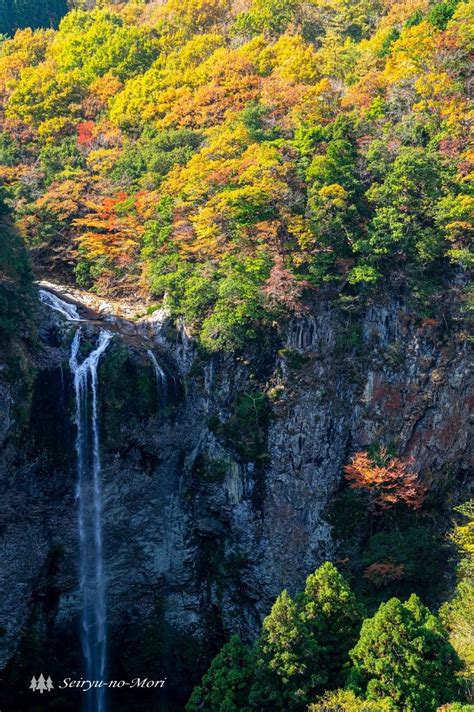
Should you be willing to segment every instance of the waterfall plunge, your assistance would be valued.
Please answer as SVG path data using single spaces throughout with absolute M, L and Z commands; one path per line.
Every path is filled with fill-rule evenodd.
M 80 565 L 80 587 L 82 602 L 81 629 L 81 639 L 85 664 L 85 679 L 105 680 L 107 645 L 106 610 L 102 531 L 102 493 L 98 406 L 98 367 L 100 359 L 112 338 L 112 333 L 101 331 L 96 347 L 81 364 L 77 363 L 81 339 L 81 329 L 76 332 L 71 348 L 70 367 L 73 374 L 76 404 L 75 419 L 77 430 L 76 442 L 77 464 L 77 494 L 79 521 Z M 105 712 L 105 688 L 90 688 L 85 695 L 87 712 Z
M 163 407 L 167 406 L 168 396 L 168 386 L 166 374 L 159 364 L 152 350 L 147 350 L 147 353 L 155 371 L 155 375 L 157 384 L 158 404 Z

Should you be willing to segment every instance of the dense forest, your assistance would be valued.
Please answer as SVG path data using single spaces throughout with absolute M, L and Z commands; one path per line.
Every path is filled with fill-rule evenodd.
M 113 298 L 140 298 L 151 311 L 164 303 L 172 318 L 183 317 L 204 359 L 217 352 L 238 352 L 264 342 L 262 336 L 303 315 L 322 297 L 348 316 L 387 293 L 404 295 L 423 331 L 439 324 L 439 305 L 450 303 L 442 339 L 472 311 L 472 290 L 468 277 L 472 262 L 472 146 L 470 142 L 474 8 L 472 0 L 167 0 L 163 2 L 75 3 L 72 10 L 61 0 L 40 3 L 0 0 L 0 335 L 6 344 L 30 318 L 34 277 L 41 277 Z M 305 590 L 295 596 L 281 592 L 252 646 L 235 635 L 221 649 L 187 703 L 187 712 L 397 712 L 472 711 L 474 514 L 472 504 L 457 506 L 448 543 L 445 534 L 452 506 L 448 485 L 433 492 L 413 471 L 411 459 L 375 441 L 346 460 L 342 484 L 327 515 L 339 544 L 340 562 L 324 564 L 307 578 Z M 224 425 L 214 414 L 214 435 L 244 441 L 245 462 L 264 460 L 264 434 L 270 408 L 268 394 L 251 387 L 236 400 L 235 412 Z M 286 352 L 288 366 L 302 367 L 306 355 Z M 451 599 L 446 603 L 446 570 L 451 570 Z M 344 334 L 357 353 L 358 332 Z
M 17 29 L 26 28 L 32 28 L 55 27 L 68 10 L 68 5 L 66 0 L 45 0 L 39 3 L 34 0 L 0 0 L 0 35 L 13 35 Z
M 432 5 L 426 0 L 387 2 L 376 0 L 259 0 L 241 4 L 223 0 L 171 0 L 165 3 L 131 3 L 69 12 L 58 29 L 22 30 L 0 47 L 0 91 L 4 108 L 0 128 L 1 177 L 8 188 L 8 201 L 39 268 L 103 294 L 135 294 L 137 282 L 153 301 L 164 299 L 174 314 L 183 314 L 209 349 L 231 349 L 255 337 L 257 325 L 269 325 L 285 313 L 299 313 L 323 289 L 349 305 L 392 283 L 410 292 L 426 319 L 449 278 L 463 271 L 472 259 L 468 244 L 470 210 L 468 125 L 469 57 L 472 46 L 472 3 L 450 0 Z

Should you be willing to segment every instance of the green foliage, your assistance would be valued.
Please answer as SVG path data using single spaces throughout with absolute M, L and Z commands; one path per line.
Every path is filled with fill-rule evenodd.
M 376 702 L 357 697 L 353 691 L 340 689 L 334 692 L 327 693 L 316 703 L 309 705 L 308 712 L 389 712 L 392 708 L 386 700 L 379 700 Z
M 55 65 L 51 63 L 45 63 L 35 67 L 29 67 L 24 70 L 21 83 L 17 85 L 11 94 L 7 111 L 9 117 L 37 125 L 46 120 L 58 117 L 75 116 L 79 114 L 80 103 L 85 96 L 86 90 L 84 79 L 80 70 L 72 71 L 66 74 L 57 74 Z
M 57 143 L 47 143 L 42 149 L 39 155 L 40 165 L 44 174 L 44 178 L 46 185 L 61 178 L 61 176 L 69 176 L 75 172 L 84 169 L 85 165 L 84 158 L 78 149 L 77 142 L 72 138 L 68 137 Z
M 156 409 L 156 381 L 152 369 L 136 362 L 130 358 L 130 352 L 126 346 L 113 344 L 101 365 L 101 382 L 107 384 L 107 397 L 102 399 L 104 430 L 104 443 L 107 448 L 115 450 L 119 449 L 122 441 L 122 431 L 124 427 L 132 427 L 133 422 L 137 428 L 137 423 Z M 123 420 L 124 411 L 128 414 L 127 424 Z
M 158 132 L 153 130 L 145 130 L 139 139 L 127 142 L 122 152 L 115 163 L 111 175 L 120 185 L 127 188 L 131 185 L 142 186 L 147 189 L 157 188 L 170 170 L 177 165 L 184 165 L 189 160 L 200 144 L 202 139 L 198 132 L 187 129 L 171 129 Z
M 150 28 L 127 25 L 119 14 L 105 8 L 90 11 L 74 10 L 65 17 L 61 24 L 60 30 L 51 48 L 51 53 L 63 73 L 80 69 L 82 78 L 88 81 L 104 76 L 110 69 L 121 80 L 140 72 L 147 68 L 157 56 L 157 44 Z
M 414 590 L 423 595 L 428 595 L 439 570 L 442 559 L 441 549 L 442 543 L 440 534 L 433 532 L 432 527 L 420 525 L 389 531 L 379 532 L 370 538 L 363 556 L 365 566 L 367 567 L 378 562 L 390 563 L 403 568 L 400 579 L 395 581 L 387 581 L 384 595 L 405 595 Z
M 0 164 L 4 166 L 13 166 L 21 159 L 21 149 L 18 141 L 7 132 L 2 132 L 0 135 Z
M 265 456 L 266 450 L 267 429 L 270 413 L 267 395 L 263 392 L 256 391 L 242 394 L 238 396 L 234 411 L 229 420 L 223 424 L 219 422 L 215 424 L 216 433 L 222 435 L 229 447 L 236 449 L 240 456 L 247 461 L 255 461 Z
M 308 356 L 295 349 L 286 347 L 279 350 L 278 354 L 280 357 L 285 359 L 285 362 L 290 369 L 298 370 L 302 368 L 307 364 L 308 360 Z
M 298 7 L 300 3 L 296 0 L 253 0 L 249 10 L 240 14 L 237 18 L 235 24 L 235 32 L 250 36 L 265 33 L 271 36 L 277 35 L 283 33 L 295 17 L 295 11 Z
M 186 708 L 186 712 L 215 712 L 219 710 L 223 712 L 250 712 L 247 704 L 249 688 L 254 670 L 254 655 L 252 650 L 241 642 L 238 636 L 234 635 L 222 648 L 211 664 L 200 685 L 195 687 Z
M 402 149 L 385 179 L 380 185 L 374 184 L 367 193 L 367 197 L 375 207 L 375 213 L 369 229 L 368 240 L 359 242 L 359 249 L 368 251 L 375 257 L 386 255 L 398 255 L 409 261 L 431 262 L 442 256 L 442 238 L 435 226 L 434 206 L 441 197 L 440 186 L 440 172 L 434 155 L 429 155 L 424 149 L 407 147 Z
M 441 570 L 446 570 L 448 563 L 448 550 L 443 535 L 442 501 L 438 498 L 433 500 L 427 499 L 417 511 L 401 510 L 386 511 L 382 514 L 369 513 L 362 491 L 344 487 L 335 497 L 328 513 L 335 537 L 339 542 L 341 558 L 347 559 L 347 572 L 356 591 L 363 599 L 368 610 L 373 611 L 382 602 L 393 596 L 404 598 L 414 592 L 433 604 L 445 593 L 443 579 L 437 574 Z M 396 452 L 390 445 L 385 451 L 385 459 L 381 457 L 379 444 L 375 443 L 368 449 L 371 459 L 379 465 L 396 456 Z
M 253 649 L 243 646 L 238 637 L 233 637 L 213 661 L 201 684 L 194 691 L 186 709 L 190 712 L 196 710 L 240 712 L 253 710 L 278 712 L 305 711 L 309 702 L 327 687 L 335 687 L 342 682 L 344 664 L 348 659 L 348 651 L 356 640 L 361 618 L 354 596 L 343 578 L 332 564 L 326 563 L 307 578 L 305 590 L 294 601 L 286 590 L 276 600 L 269 615 L 264 620 L 261 633 Z
M 451 19 L 460 1 L 461 0 L 447 0 L 444 2 L 437 2 L 428 14 L 427 19 L 433 26 L 440 30 L 444 30 Z
M 222 649 L 193 693 L 187 707 L 187 711 L 272 712 L 350 712 L 378 711 L 435 712 L 443 704 L 453 702 L 442 709 L 465 712 L 471 708 L 455 702 L 460 698 L 459 674 L 463 667 L 440 622 L 413 593 L 405 604 L 395 597 L 380 605 L 374 616 L 361 623 L 361 610 L 347 583 L 334 566 L 327 562 L 307 578 L 305 590 L 293 599 L 286 590 L 281 593 L 263 623 L 261 632 L 253 648 L 245 646 L 236 635 Z
M 390 54 L 390 50 L 393 43 L 398 39 L 400 35 L 400 31 L 396 28 L 391 28 L 384 41 L 378 53 L 381 58 L 385 57 Z
M 21 238 L 8 222 L 0 195 L 0 330 L 0 334 L 5 344 L 26 325 L 31 313 L 33 291 L 31 269 L 27 253 Z
M 451 537 L 457 548 L 459 558 L 457 566 L 458 582 L 452 599 L 444 604 L 440 610 L 441 619 L 449 632 L 451 643 L 464 662 L 466 668 L 465 673 L 468 683 L 474 672 L 474 502 L 470 501 L 455 509 L 461 521 L 454 528 Z
M 359 641 L 350 654 L 354 664 L 352 683 L 356 689 L 360 689 L 369 700 L 389 699 L 396 709 L 403 709 L 409 712 L 435 712 L 440 704 L 454 700 L 457 695 L 456 675 L 462 667 L 460 660 L 447 639 L 445 632 L 439 622 L 421 602 L 415 594 L 405 604 L 394 598 L 381 605 L 374 617 L 364 621 Z
M 231 351 L 244 345 L 257 337 L 256 326 L 265 315 L 262 296 L 258 282 L 258 275 L 248 265 L 242 266 L 235 264 L 223 279 L 219 282 L 216 292 L 216 298 L 212 312 L 203 322 L 201 332 L 201 340 L 204 346 L 211 351 L 220 350 Z

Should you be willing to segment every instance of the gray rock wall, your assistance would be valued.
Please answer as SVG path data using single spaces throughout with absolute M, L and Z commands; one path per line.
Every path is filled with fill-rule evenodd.
M 229 421 L 237 394 L 254 389 L 250 368 L 243 358 L 218 356 L 202 361 L 183 326 L 172 337 L 153 322 L 134 325 L 115 319 L 111 327 L 118 331 L 100 369 L 103 375 L 119 344 L 129 352 L 113 390 L 102 376 L 100 395 L 103 427 L 112 422 L 116 431 L 112 444 L 103 433 L 104 530 L 111 645 L 126 646 L 133 626 L 158 621 L 160 648 L 165 658 L 179 640 L 223 638 L 234 630 L 251 640 L 276 595 L 285 587 L 295 592 L 318 563 L 335 557 L 335 545 L 324 511 L 340 484 L 342 468 L 350 453 L 374 442 L 395 445 L 400 455 L 413 457 L 417 469 L 435 483 L 449 467 L 462 477 L 471 465 L 467 424 L 472 402 L 472 374 L 463 327 L 414 321 L 406 307 L 393 299 L 353 320 L 326 305 L 289 325 L 284 345 L 257 385 L 272 403 L 265 451 L 256 462 L 249 461 L 214 424 Z M 36 636 L 58 640 L 75 636 L 79 606 L 76 563 L 77 542 L 71 389 L 67 365 L 72 326 L 42 306 L 42 351 L 35 359 L 35 379 L 28 423 L 20 428 L 14 414 L 15 391 L 1 371 L 0 458 L 0 541 L 2 556 L 0 571 L 0 669 L 6 665 L 22 642 L 22 632 L 33 629 Z M 136 374 L 144 389 L 135 399 L 151 398 L 153 372 L 145 351 L 152 346 L 177 385 L 171 408 L 135 409 L 134 395 L 127 392 L 127 374 Z M 91 322 L 85 328 L 92 340 L 100 324 Z

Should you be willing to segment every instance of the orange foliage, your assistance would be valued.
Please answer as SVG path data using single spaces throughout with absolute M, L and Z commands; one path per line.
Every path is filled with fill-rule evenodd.
M 361 489 L 367 491 L 370 495 L 370 506 L 372 510 L 386 510 L 402 502 L 411 509 L 418 509 L 422 505 L 426 495 L 426 488 L 419 480 L 416 474 L 410 472 L 411 461 L 388 457 L 386 450 L 382 448 L 380 452 L 380 460 L 383 464 L 378 464 L 371 458 L 367 452 L 356 452 L 351 463 L 343 468 L 346 477 L 352 489 Z
M 368 566 L 364 571 L 364 578 L 366 578 L 375 586 L 379 588 L 387 584 L 402 579 L 404 572 L 404 568 L 403 564 L 394 564 L 390 562 L 376 562 Z
M 176 126 L 198 128 L 214 126 L 222 122 L 228 112 L 237 112 L 243 109 L 249 102 L 258 98 L 261 90 L 261 79 L 257 74 L 254 66 L 251 61 L 238 52 L 234 52 L 231 56 L 215 54 L 215 62 L 205 84 L 193 90 L 188 87 L 181 87 L 176 90 L 169 90 L 160 97 L 163 105 L 159 107 L 161 111 L 166 110 L 167 114 L 158 125 L 165 127 Z M 169 103 L 167 107 L 167 98 Z
M 77 239 L 78 244 L 85 250 L 89 259 L 100 257 L 107 257 L 118 265 L 123 266 L 130 264 L 139 249 L 140 241 L 144 228 L 135 214 L 121 209 L 124 202 L 127 198 L 126 194 L 121 192 L 114 197 L 107 197 L 97 202 L 88 202 L 87 207 L 91 210 L 84 217 L 74 220 L 73 224 L 77 227 L 86 228 L 86 231 L 79 235 Z

